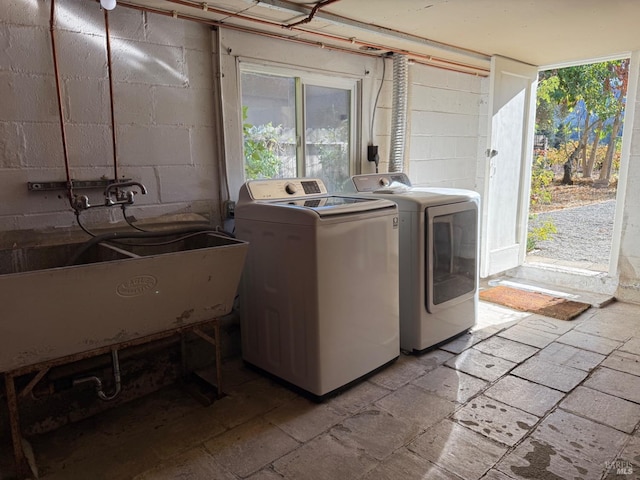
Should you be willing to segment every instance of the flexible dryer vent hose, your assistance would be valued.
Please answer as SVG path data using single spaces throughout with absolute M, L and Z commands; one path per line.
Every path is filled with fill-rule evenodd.
M 408 60 L 405 55 L 393 54 L 393 88 L 392 111 L 392 122 L 391 141 L 389 165 L 389 172 L 402 172 L 404 165 L 404 157 L 406 138 L 407 110 L 408 84 Z

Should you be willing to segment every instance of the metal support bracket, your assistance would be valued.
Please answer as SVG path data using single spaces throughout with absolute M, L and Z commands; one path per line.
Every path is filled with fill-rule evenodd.
M 116 180 L 110 179 L 86 180 L 83 181 L 79 180 L 71 180 L 71 187 L 74 189 L 104 189 L 109 185 L 118 182 L 118 183 L 131 181 L 133 179 L 127 178 L 126 178 Z M 46 191 L 65 190 L 69 188 L 69 186 L 66 181 L 52 181 L 50 182 L 27 182 L 27 187 L 29 191 Z
M 163 339 L 178 334 L 182 335 L 183 355 L 185 354 L 184 334 L 192 332 L 215 347 L 216 377 L 216 398 L 223 397 L 220 340 L 220 332 L 218 318 L 213 318 L 207 320 L 138 338 L 51 360 L 32 365 L 27 365 L 9 372 L 0 372 L 4 379 L 6 397 L 16 473 L 19 479 L 38 478 L 37 467 L 33 458 L 26 455 L 25 446 L 26 440 L 23 439 L 19 412 L 19 400 L 30 394 L 35 386 L 44 378 L 51 368 L 83 359 L 89 358 L 108 353 L 115 349 L 123 349 Z M 34 376 L 20 393 L 16 389 L 15 379 L 20 376 L 36 372 Z M 209 335 L 200 329 L 205 326 L 213 326 L 213 336 Z M 213 382 L 204 379 L 209 385 Z

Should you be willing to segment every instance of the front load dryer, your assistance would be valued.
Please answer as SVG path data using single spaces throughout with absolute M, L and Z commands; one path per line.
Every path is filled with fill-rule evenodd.
M 398 213 L 396 204 L 390 200 L 329 195 L 322 180 L 307 178 L 248 181 L 241 188 L 235 211 L 236 237 L 250 242 L 240 292 L 242 355 L 245 362 L 282 380 L 318 400 L 344 387 L 395 360 L 399 354 L 399 302 L 397 284 L 399 277 L 398 250 Z
M 345 191 L 368 198 L 386 198 L 398 204 L 400 223 L 400 343 L 402 351 L 419 352 L 436 346 L 470 329 L 477 321 L 479 265 L 479 225 L 478 216 L 480 197 L 476 192 L 461 189 L 413 187 L 405 173 L 360 174 L 350 178 Z

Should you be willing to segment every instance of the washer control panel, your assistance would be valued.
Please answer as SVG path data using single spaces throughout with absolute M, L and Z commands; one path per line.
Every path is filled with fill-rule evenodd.
M 253 180 L 246 183 L 247 188 L 253 200 L 271 200 L 278 199 L 297 198 L 310 196 L 327 195 L 327 190 L 322 180 L 314 178 L 289 178 L 287 179 L 279 179 Z

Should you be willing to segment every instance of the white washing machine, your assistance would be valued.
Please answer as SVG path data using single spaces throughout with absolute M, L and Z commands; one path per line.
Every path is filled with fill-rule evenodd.
M 236 237 L 250 242 L 240 292 L 242 355 L 245 362 L 281 379 L 317 400 L 335 392 L 366 375 L 394 361 L 399 355 L 399 299 L 397 285 L 399 278 L 398 249 L 398 213 L 396 204 L 390 200 L 329 195 L 320 179 L 298 178 L 250 181 L 241 187 L 235 211 Z
M 479 224 L 478 217 L 480 198 L 476 192 L 461 189 L 413 187 L 408 177 L 403 173 L 357 175 L 352 177 L 345 190 L 369 198 L 385 198 L 398 203 L 400 222 L 400 344 L 403 351 L 418 352 L 434 347 L 470 329 L 477 321 L 479 264 Z

